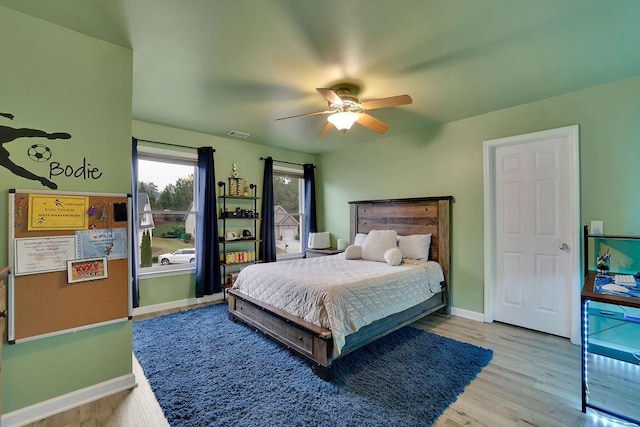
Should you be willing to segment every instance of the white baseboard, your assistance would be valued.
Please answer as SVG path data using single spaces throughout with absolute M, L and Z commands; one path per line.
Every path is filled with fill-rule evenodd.
M 0 424 L 4 427 L 16 427 L 23 426 L 82 405 L 111 395 L 122 391 L 131 389 L 137 386 L 134 374 L 132 373 L 91 386 L 45 401 L 2 415 Z
M 219 301 L 223 299 L 223 293 L 217 293 L 212 295 L 208 295 L 200 298 L 191 298 L 152 305 L 139 307 L 133 309 L 133 315 L 143 315 L 168 310 L 186 307 L 193 305 L 210 302 Z
M 484 322 L 484 314 L 482 313 L 472 311 L 458 308 L 454 307 L 451 307 L 451 315 L 457 316 L 476 321 L 483 322 Z

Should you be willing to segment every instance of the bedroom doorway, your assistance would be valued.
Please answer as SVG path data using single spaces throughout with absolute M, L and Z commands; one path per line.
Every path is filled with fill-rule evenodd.
M 576 125 L 561 128 L 493 140 L 484 141 L 485 231 L 485 322 L 499 321 L 569 338 L 575 343 L 579 343 L 580 244 L 578 130 Z

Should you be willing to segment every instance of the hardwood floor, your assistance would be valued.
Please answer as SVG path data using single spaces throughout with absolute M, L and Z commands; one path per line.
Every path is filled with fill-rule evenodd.
M 499 323 L 487 324 L 458 317 L 434 315 L 416 322 L 415 326 L 461 341 L 492 349 L 495 355 L 490 363 L 436 422 L 436 427 L 485 426 L 497 427 L 526 426 L 606 426 L 631 425 L 612 422 L 592 414 L 583 414 L 580 409 L 580 349 L 565 339 Z M 134 373 L 139 384 L 137 388 L 83 406 L 29 425 L 35 427 L 107 426 L 112 427 L 156 427 L 168 425 L 156 400 L 137 363 L 134 361 Z
M 120 392 L 113 395 L 81 406 L 28 425 L 32 427 L 165 427 L 169 426 L 137 360 L 134 357 L 133 370 L 138 386 L 132 390 Z
M 633 425 L 598 416 L 591 411 L 586 414 L 581 413 L 581 348 L 572 344 L 566 339 L 500 323 L 485 324 L 457 317 L 429 316 L 417 322 L 416 326 L 448 337 L 494 350 L 494 358 L 437 421 L 436 427 L 481 426 L 614 426 Z

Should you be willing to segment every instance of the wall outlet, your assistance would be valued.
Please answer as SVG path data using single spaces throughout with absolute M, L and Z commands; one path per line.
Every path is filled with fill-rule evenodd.
M 599 220 L 592 220 L 591 223 L 590 234 L 595 235 L 603 235 L 603 221 Z

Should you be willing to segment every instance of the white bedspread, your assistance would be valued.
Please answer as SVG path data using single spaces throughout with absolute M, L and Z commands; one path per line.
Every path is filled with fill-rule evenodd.
M 409 308 L 428 299 L 441 290 L 440 283 L 445 279 L 440 265 L 432 261 L 414 261 L 391 267 L 387 263 L 361 260 L 345 260 L 343 253 L 337 255 L 253 265 L 244 268 L 240 273 L 233 287 L 244 293 L 314 324 L 330 329 L 334 340 L 334 356 L 339 355 L 348 335 L 377 320 Z

